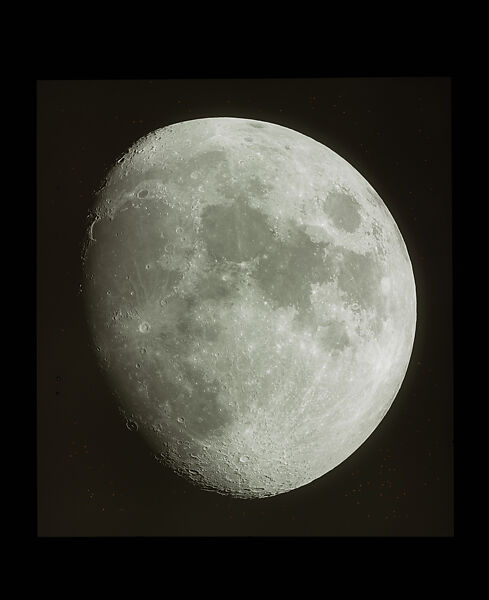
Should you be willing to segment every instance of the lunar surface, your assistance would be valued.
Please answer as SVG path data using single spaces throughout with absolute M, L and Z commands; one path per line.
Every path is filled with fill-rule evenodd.
M 87 313 L 97 354 L 126 419 L 127 427 L 146 436 L 155 458 L 203 488 L 244 499 L 272 496 L 309 484 L 343 462 L 371 435 L 390 407 L 403 381 L 412 351 L 416 321 L 415 282 L 406 246 L 393 218 L 375 190 L 349 163 L 319 142 L 277 124 L 237 118 L 209 118 L 182 122 L 153 132 L 138 141 L 109 173 L 91 213 L 83 255 Z

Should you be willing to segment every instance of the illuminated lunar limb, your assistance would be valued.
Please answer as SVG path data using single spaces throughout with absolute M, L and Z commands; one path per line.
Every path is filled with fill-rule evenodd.
M 412 351 L 416 321 L 416 298 L 414 277 L 405 244 L 392 216 L 374 189 L 350 164 L 325 146 L 293 130 L 269 123 L 233 118 L 211 118 L 183 122 L 154 132 L 137 142 L 109 174 L 95 206 L 84 253 L 87 310 L 94 339 L 113 388 L 132 426 L 145 436 L 158 459 L 202 487 L 241 498 L 273 496 L 303 486 L 328 472 L 350 456 L 374 431 L 390 407 L 402 383 Z

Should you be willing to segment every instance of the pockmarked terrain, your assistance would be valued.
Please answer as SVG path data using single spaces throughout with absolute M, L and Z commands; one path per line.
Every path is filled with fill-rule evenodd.
M 392 216 L 374 189 L 349 163 L 323 145 L 295 131 L 274 124 L 237 118 L 209 118 L 184 122 L 155 131 L 137 142 L 109 173 L 91 214 L 83 256 L 87 313 L 96 350 L 131 429 L 140 431 L 147 439 L 157 459 L 204 488 L 242 498 L 273 496 L 303 486 L 330 471 L 354 452 L 376 428 L 391 405 L 405 376 L 413 345 L 416 322 L 415 282 L 407 249 Z

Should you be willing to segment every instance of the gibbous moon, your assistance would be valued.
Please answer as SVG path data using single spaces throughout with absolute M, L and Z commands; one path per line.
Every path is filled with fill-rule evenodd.
M 182 122 L 153 132 L 138 141 L 112 169 L 97 197 L 83 253 L 87 313 L 100 362 L 120 403 L 128 428 L 145 435 L 157 459 L 204 488 L 243 499 L 279 495 L 314 481 L 344 461 L 371 435 L 390 407 L 403 381 L 412 351 L 416 322 L 416 294 L 413 273 L 406 246 L 393 218 L 375 190 L 348 162 L 320 143 L 300 133 L 272 123 L 238 118 L 208 118 Z

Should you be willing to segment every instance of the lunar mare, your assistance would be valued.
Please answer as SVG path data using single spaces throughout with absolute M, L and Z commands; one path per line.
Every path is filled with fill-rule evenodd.
M 138 141 L 109 173 L 92 212 L 83 255 L 87 312 L 95 346 L 132 431 L 138 429 L 148 440 L 156 458 L 204 488 L 242 498 L 273 496 L 303 486 L 327 473 L 351 455 L 377 427 L 391 405 L 405 376 L 414 340 L 416 320 L 415 282 L 407 249 L 392 216 L 374 189 L 349 163 L 317 141 L 280 125 L 239 118 L 209 118 L 183 122 L 153 132 Z

